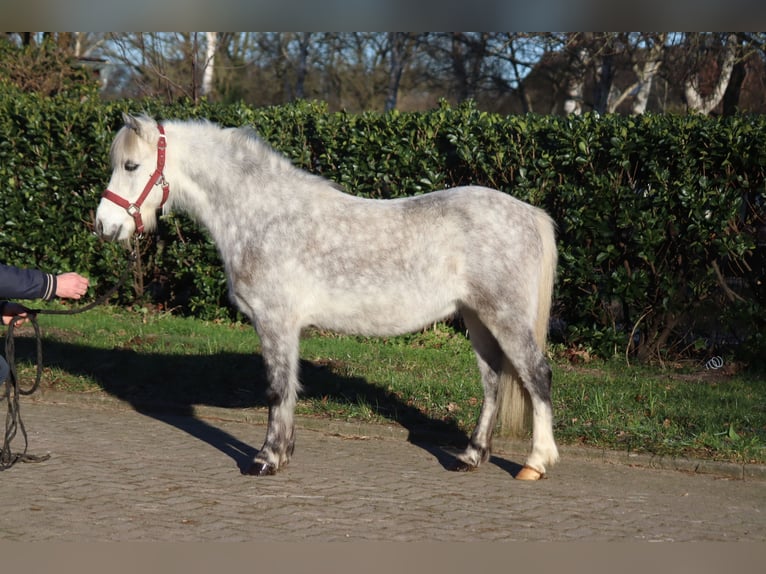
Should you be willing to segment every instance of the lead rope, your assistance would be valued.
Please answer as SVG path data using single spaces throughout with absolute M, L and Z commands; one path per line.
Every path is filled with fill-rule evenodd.
M 86 306 L 65 310 L 25 309 L 27 317 L 14 316 L 8 326 L 5 342 L 5 358 L 10 368 L 8 379 L 4 382 L 0 382 L 0 387 L 5 386 L 4 392 L 0 398 L 0 402 L 6 399 L 8 406 L 3 443 L 0 452 L 0 471 L 7 470 L 18 462 L 41 462 L 50 458 L 50 454 L 38 456 L 27 453 L 28 441 L 26 430 L 21 417 L 19 400 L 20 396 L 33 394 L 40 385 L 43 370 L 42 351 L 42 338 L 37 318 L 38 314 L 63 315 L 72 315 L 82 313 L 104 303 L 123 285 L 131 270 L 132 266 L 128 265 L 117 283 L 104 294 Z M 22 388 L 19 383 L 16 370 L 14 330 L 25 319 L 29 320 L 34 329 L 36 344 L 36 371 L 34 383 L 29 389 Z M 19 430 L 24 440 L 24 448 L 22 452 L 13 453 L 10 445 Z M 128 257 L 131 263 L 136 260 L 136 251 L 132 251 Z
M 24 318 L 15 315 L 8 326 L 5 344 L 5 356 L 10 368 L 8 379 L 4 382 L 5 392 L 0 401 L 6 400 L 8 404 L 8 412 L 6 418 L 4 440 L 0 454 L 0 471 L 8 469 L 18 462 L 40 462 L 48 459 L 50 455 L 37 456 L 27 453 L 28 439 L 25 427 L 21 418 L 19 400 L 20 395 L 30 395 L 38 388 L 41 379 L 42 369 L 42 348 L 40 331 L 36 316 L 32 314 L 27 317 L 34 327 L 37 347 L 37 370 L 34 384 L 27 390 L 20 387 L 16 371 L 14 329 Z M 15 438 L 17 431 L 21 431 L 24 441 L 24 448 L 22 453 L 12 453 L 10 445 L 11 441 Z

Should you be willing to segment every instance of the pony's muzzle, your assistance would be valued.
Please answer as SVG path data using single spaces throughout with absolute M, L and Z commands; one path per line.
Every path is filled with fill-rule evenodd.
M 95 234 L 101 239 L 107 241 L 119 241 L 122 230 L 122 225 L 116 226 L 108 226 L 104 224 L 103 220 L 97 217 L 94 223 Z

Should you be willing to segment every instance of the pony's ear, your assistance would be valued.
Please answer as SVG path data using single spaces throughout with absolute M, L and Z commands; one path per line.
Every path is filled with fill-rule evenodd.
M 146 135 L 156 131 L 156 123 L 153 119 L 146 115 L 138 116 L 133 116 L 123 112 L 123 119 L 126 127 L 132 130 L 140 137 L 146 137 Z
M 135 117 L 124 112 L 122 114 L 123 121 L 125 126 L 134 131 L 138 132 L 138 123 Z

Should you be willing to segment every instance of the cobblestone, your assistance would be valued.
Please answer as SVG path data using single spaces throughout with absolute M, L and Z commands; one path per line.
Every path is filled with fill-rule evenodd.
M 384 429 L 380 434 L 339 432 L 338 425 L 301 420 L 292 464 L 275 476 L 258 478 L 242 475 L 240 470 L 253 455 L 264 435 L 264 424 L 245 416 L 142 414 L 124 406 L 44 399 L 22 401 L 22 415 L 29 437 L 30 454 L 52 453 L 48 461 L 16 465 L 0 475 L 0 541 L 342 541 L 766 541 L 766 481 L 687 472 L 627 460 L 619 462 L 579 455 L 572 449 L 563 449 L 563 458 L 546 479 L 532 484 L 513 480 L 512 474 L 525 457 L 522 448 L 506 445 L 475 473 L 454 473 L 446 470 L 453 451 L 435 444 L 409 442 L 394 429 Z M 15 450 L 23 444 L 18 436 L 13 445 Z

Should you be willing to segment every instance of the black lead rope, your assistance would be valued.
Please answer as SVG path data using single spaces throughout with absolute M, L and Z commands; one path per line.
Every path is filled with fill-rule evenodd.
M 122 286 L 131 270 L 132 266 L 128 265 L 117 283 L 100 297 L 85 306 L 66 310 L 25 309 L 26 318 L 18 315 L 12 318 L 7 330 L 5 344 L 5 358 L 10 368 L 9 376 L 5 382 L 0 382 L 0 391 L 4 386 L 4 391 L 0 396 L 0 403 L 5 400 L 8 405 L 3 443 L 0 452 L 0 471 L 7 470 L 18 462 L 41 462 L 50 458 L 50 454 L 40 456 L 27 453 L 28 441 L 26 430 L 21 417 L 19 400 L 20 396 L 33 394 L 40 385 L 43 370 L 42 341 L 37 315 L 41 314 L 60 315 L 73 315 L 88 311 L 104 303 Z M 15 346 L 14 332 L 17 325 L 26 319 L 31 323 L 34 329 L 36 344 L 36 372 L 34 382 L 30 388 L 24 389 L 19 383 L 16 369 Z M 24 441 L 24 448 L 22 452 L 13 453 L 10 446 L 12 441 L 16 436 L 20 431 Z M 135 260 L 135 254 L 131 253 L 130 258 L 131 262 Z
M 27 433 L 20 414 L 19 399 L 21 395 L 30 395 L 39 387 L 42 373 L 42 344 L 39 326 L 35 314 L 29 314 L 27 318 L 34 327 L 37 350 L 37 369 L 34 383 L 30 389 L 23 389 L 19 383 L 16 370 L 14 329 L 24 318 L 15 315 L 8 326 L 5 345 L 5 356 L 10 368 L 9 376 L 3 384 L 5 388 L 4 394 L 0 401 L 6 400 L 8 405 L 8 413 L 6 417 L 4 440 L 0 454 L 0 471 L 8 469 L 18 462 L 40 462 L 48 459 L 50 455 L 37 456 L 27 453 L 28 443 Z M 23 452 L 13 453 L 10 446 L 11 442 L 16 436 L 18 430 L 24 438 L 24 447 Z

